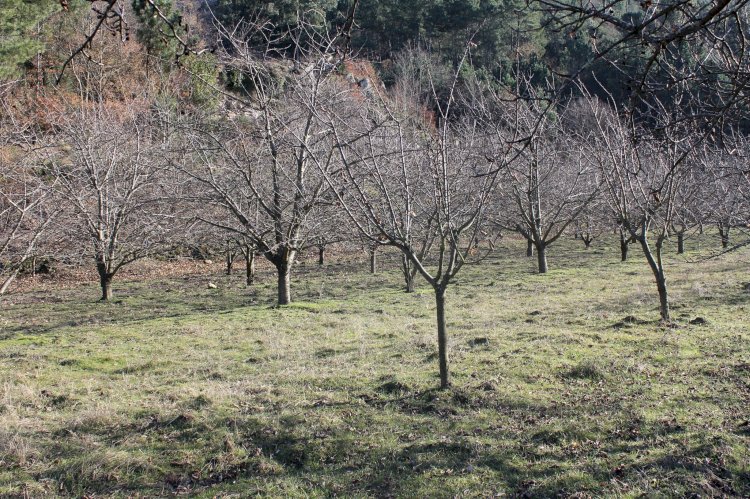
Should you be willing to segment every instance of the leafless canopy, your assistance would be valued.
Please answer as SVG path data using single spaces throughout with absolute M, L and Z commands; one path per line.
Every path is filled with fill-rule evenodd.
M 186 142 L 183 153 L 178 154 L 172 164 L 194 182 L 193 197 L 203 206 L 198 215 L 200 220 L 238 235 L 247 240 L 276 267 L 279 279 L 279 305 L 290 302 L 290 272 L 299 251 L 323 235 L 334 198 L 323 177 L 337 167 L 332 128 L 328 124 L 333 113 L 350 98 L 350 87 L 331 75 L 345 57 L 338 42 L 342 34 L 330 36 L 301 20 L 287 32 L 277 33 L 268 24 L 245 22 L 231 28 L 219 26 L 226 47 L 218 54 L 221 62 L 235 78 L 234 89 L 224 93 L 228 109 L 224 118 L 212 115 L 190 117 L 182 126 Z M 295 47 L 290 54 L 279 46 Z M 266 40 L 265 45 L 258 45 L 257 39 Z

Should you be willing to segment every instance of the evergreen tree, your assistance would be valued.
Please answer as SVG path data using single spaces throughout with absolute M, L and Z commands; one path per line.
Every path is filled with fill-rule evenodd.
M 535 65 L 544 52 L 546 37 L 540 26 L 540 16 L 526 7 L 526 0 L 448 0 L 403 2 L 398 0 L 361 0 L 357 21 L 359 29 L 355 34 L 355 48 L 362 48 L 379 56 L 389 58 L 406 46 L 418 44 L 430 47 L 433 52 L 440 53 L 447 62 L 457 63 L 462 57 L 468 41 L 473 38 L 472 64 L 497 79 L 505 78 L 510 73 L 518 52 L 529 65 Z
M 225 24 L 231 26 L 242 20 L 251 21 L 256 19 L 269 21 L 275 26 L 281 28 L 295 25 L 300 17 L 304 17 L 309 22 L 321 25 L 335 12 L 338 6 L 337 0 L 279 0 L 271 2 L 266 2 L 254 0 L 218 0 L 215 11 L 218 19 Z
M 0 4 L 0 79 L 7 79 L 16 77 L 21 74 L 22 65 L 32 59 L 36 53 L 44 48 L 36 33 L 37 26 L 51 15 L 55 10 L 59 10 L 61 4 L 48 0 L 3 0 Z
M 184 48 L 178 42 L 167 23 L 157 14 L 156 7 L 184 40 L 187 34 L 185 29 L 182 25 L 182 18 L 180 12 L 175 9 L 172 0 L 154 0 L 152 4 L 144 0 L 132 0 L 132 6 L 140 23 L 136 31 L 139 42 L 144 45 L 148 54 L 166 59 L 170 59 L 182 52 Z
M 356 17 L 358 28 L 355 32 L 355 48 L 363 48 L 367 51 L 381 56 L 388 57 L 413 42 L 427 42 L 429 37 L 426 30 L 430 8 L 435 3 L 427 0 L 416 0 L 409 2 L 403 2 L 399 0 L 361 0 Z

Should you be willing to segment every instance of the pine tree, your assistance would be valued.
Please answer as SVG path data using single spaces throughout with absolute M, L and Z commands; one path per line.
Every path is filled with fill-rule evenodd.
M 255 0 L 217 0 L 215 12 L 220 21 L 231 26 L 240 20 L 251 21 L 257 18 L 270 21 L 277 27 L 282 28 L 295 25 L 301 16 L 307 21 L 317 25 L 325 22 L 338 8 L 338 0 L 279 0 L 272 2 L 263 2 Z
M 0 4 L 0 80 L 17 77 L 21 74 L 22 65 L 32 59 L 34 55 L 44 47 L 36 35 L 37 26 L 46 19 L 56 10 L 60 10 L 60 4 L 49 0 L 3 0 Z
M 133 0 L 132 5 L 139 22 L 137 33 L 138 40 L 145 46 L 147 54 L 169 60 L 182 53 L 184 48 L 178 42 L 168 25 L 157 13 L 156 7 L 162 15 L 175 29 L 184 41 L 187 37 L 187 32 L 182 23 L 182 17 L 180 11 L 176 9 L 172 0 L 154 0 L 152 4 L 144 0 Z

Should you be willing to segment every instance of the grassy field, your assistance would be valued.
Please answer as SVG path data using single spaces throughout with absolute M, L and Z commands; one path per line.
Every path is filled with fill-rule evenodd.
M 750 496 L 750 294 L 743 285 L 750 281 L 749 251 L 695 264 L 698 240 L 688 241 L 688 257 L 667 256 L 675 325 L 660 325 L 655 287 L 637 247 L 632 249 L 630 262 L 620 263 L 616 241 L 597 241 L 588 252 L 579 241 L 567 240 L 550 248 L 550 274 L 538 276 L 520 241 L 508 241 L 480 266 L 466 268 L 448 294 L 453 388 L 438 392 L 433 295 L 427 287 L 405 295 L 395 265 L 372 277 L 363 261 L 298 266 L 293 281 L 294 306 L 274 308 L 274 276 L 263 270 L 258 286 L 246 290 L 242 275 L 206 274 L 147 281 L 115 282 L 115 303 L 100 305 L 95 282 L 49 292 L 27 291 L 0 299 L 0 496 L 152 497 L 160 495 L 306 497 L 535 497 L 564 496 L 665 497 Z

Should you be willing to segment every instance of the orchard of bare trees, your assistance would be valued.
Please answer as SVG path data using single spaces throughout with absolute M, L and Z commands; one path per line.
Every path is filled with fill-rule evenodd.
M 5 0 L 0 9 L 0 497 L 148 497 L 168 495 L 291 497 L 747 497 L 750 490 L 748 321 L 750 232 L 750 1 L 506 0 L 411 2 L 392 0 L 131 0 Z

